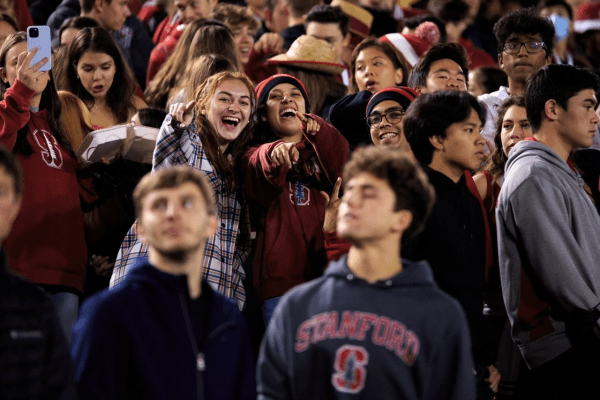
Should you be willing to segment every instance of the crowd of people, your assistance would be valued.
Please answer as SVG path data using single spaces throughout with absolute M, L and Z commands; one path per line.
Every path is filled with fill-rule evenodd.
M 0 3 L 0 399 L 313 399 L 350 398 L 486 400 L 490 399 L 596 399 L 595 377 L 600 375 L 600 140 L 600 2 L 581 0 L 147 0 L 13 0 Z M 51 26 L 53 55 L 33 64 L 38 49 L 28 49 L 27 26 Z M 121 126 L 126 134 L 99 162 L 88 159 L 90 138 Z M 150 149 L 134 134 L 136 125 L 156 134 Z M 144 157 L 132 158 L 132 148 Z

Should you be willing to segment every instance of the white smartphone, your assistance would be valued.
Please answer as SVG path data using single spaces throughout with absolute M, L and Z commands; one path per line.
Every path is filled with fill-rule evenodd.
M 51 43 L 51 35 L 49 26 L 31 26 L 27 28 L 27 39 L 28 51 L 32 51 L 35 47 L 39 49 L 31 61 L 31 65 L 35 65 L 44 58 L 48 58 L 49 61 L 40 68 L 40 71 L 47 71 L 51 69 L 52 52 Z

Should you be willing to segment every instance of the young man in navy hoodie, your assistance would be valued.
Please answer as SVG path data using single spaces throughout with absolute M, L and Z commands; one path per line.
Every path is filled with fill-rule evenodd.
M 485 156 L 484 150 L 485 140 L 480 133 L 485 117 L 485 108 L 468 92 L 443 91 L 429 94 L 422 94 L 413 101 L 404 118 L 404 132 L 415 157 L 421 164 L 435 190 L 436 202 L 423 232 L 404 248 L 402 255 L 411 260 L 427 260 L 431 266 L 436 283 L 447 293 L 456 298 L 465 310 L 469 324 L 478 383 L 478 399 L 491 399 L 492 391 L 496 391 L 500 377 L 494 365 L 495 357 L 491 340 L 491 326 L 483 313 L 483 298 L 486 268 L 492 256 L 491 239 L 482 201 L 469 171 L 478 169 Z
M 426 262 L 414 263 L 400 258 L 401 240 L 421 230 L 434 202 L 434 193 L 425 175 L 416 164 L 405 155 L 387 149 L 371 147 L 357 150 L 344 170 L 345 187 L 337 219 L 338 234 L 352 244 L 348 255 L 331 264 L 323 277 L 296 287 L 283 296 L 268 327 L 261 348 L 257 373 L 259 399 L 343 399 L 347 398 L 410 399 L 453 399 L 470 400 L 475 398 L 475 385 L 468 332 L 465 316 L 457 302 L 441 291 L 433 281 L 431 270 Z
M 512 339 L 518 344 L 524 359 L 530 369 L 517 386 L 521 398 L 584 399 L 597 397 L 597 379 L 600 374 L 600 287 L 600 217 L 584 186 L 584 181 L 569 158 L 573 148 L 590 148 L 599 119 L 595 111 L 600 84 L 598 77 L 591 72 L 568 65 L 547 65 L 539 70 L 530 78 L 525 97 L 527 113 L 534 135 L 517 144 L 510 152 L 497 210 L 499 261 L 504 300 L 512 328 Z
M 235 304 L 212 290 L 202 279 L 201 267 L 206 240 L 214 233 L 217 226 L 216 209 L 212 187 L 204 174 L 188 166 L 178 166 L 147 175 L 140 181 L 133 194 L 139 235 L 149 246 L 148 263 L 137 265 L 130 273 L 125 281 L 114 289 L 94 295 L 84 304 L 73 330 L 72 356 L 76 366 L 76 379 L 82 399 L 236 399 L 255 399 L 254 363 L 245 323 Z

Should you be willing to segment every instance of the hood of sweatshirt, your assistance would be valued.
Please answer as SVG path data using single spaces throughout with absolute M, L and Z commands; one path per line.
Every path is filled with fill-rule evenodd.
M 511 151 L 505 167 L 505 176 L 509 174 L 514 167 L 523 163 L 533 162 L 539 158 L 555 167 L 559 171 L 572 179 L 581 187 L 583 187 L 584 181 L 579 173 L 571 169 L 569 165 L 553 150 L 548 146 L 538 141 L 523 140 L 515 145 L 515 146 Z
M 361 284 L 393 288 L 406 286 L 414 288 L 415 286 L 432 287 L 438 287 L 434 281 L 432 271 L 427 261 L 413 262 L 402 258 L 403 268 L 401 272 L 389 279 L 375 282 L 376 283 L 369 283 L 358 277 L 347 267 L 347 254 L 337 261 L 330 263 L 324 275 L 333 277 L 337 279 L 343 279 Z

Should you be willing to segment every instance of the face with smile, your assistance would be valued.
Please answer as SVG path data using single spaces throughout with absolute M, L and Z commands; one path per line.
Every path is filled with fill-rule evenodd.
M 508 157 L 509 152 L 513 148 L 515 144 L 523 140 L 524 138 L 532 136 L 532 129 L 524 107 L 518 106 L 512 106 L 505 112 L 500 133 L 503 152 Z
M 551 62 L 551 55 L 548 56 L 545 49 L 537 53 L 529 53 L 524 46 L 522 46 L 517 54 L 509 54 L 503 51 L 499 57 L 499 67 L 504 70 L 508 76 L 509 80 L 519 83 L 524 84 L 530 76 L 544 66 Z M 515 42 L 523 43 L 532 42 L 541 42 L 542 38 L 540 34 L 513 34 L 507 38 L 506 43 Z
M 155 190 L 147 194 L 142 200 L 141 214 L 138 220 L 138 230 L 142 240 L 163 256 L 180 259 L 186 254 L 200 249 L 213 232 L 216 221 L 215 216 L 208 213 L 206 207 L 206 203 L 199 188 L 194 183 L 186 182 L 178 186 Z
M 482 123 L 476 111 L 472 108 L 470 116 L 464 121 L 451 124 L 446 131 L 446 137 L 434 136 L 429 139 L 434 147 L 434 159 L 438 168 L 434 168 L 443 173 L 455 182 L 459 180 L 465 170 L 477 170 L 485 157 L 485 140 L 481 134 Z M 439 157 L 436 162 L 436 157 Z
M 398 223 L 398 216 L 403 212 L 394 210 L 396 201 L 394 192 L 386 181 L 368 173 L 358 173 L 346 183 L 337 218 L 337 232 L 340 237 L 352 243 L 359 243 L 363 244 L 387 237 L 395 230 Z
M 302 137 L 302 125 L 300 120 L 295 113 L 305 114 L 306 110 L 305 101 L 301 91 L 295 86 L 289 83 L 282 83 L 273 87 L 268 95 L 266 103 L 266 119 L 272 131 L 279 137 L 294 141 Z
M 401 68 L 396 69 L 392 61 L 381 51 L 373 46 L 362 50 L 356 60 L 354 73 L 356 84 L 359 90 L 367 90 L 374 93 L 384 88 L 400 85 L 403 78 L 403 73 Z
M 403 132 L 402 120 L 393 123 L 388 120 L 389 113 L 398 112 L 404 112 L 404 110 L 400 104 L 393 100 L 384 100 L 377 104 L 373 109 L 370 116 L 381 115 L 386 114 L 386 117 L 381 119 L 380 124 L 374 124 L 370 127 L 371 139 L 376 146 L 380 146 L 410 151 L 410 146 Z
M 103 100 L 107 97 L 108 92 L 112 85 L 116 71 L 116 66 L 113 58 L 109 55 L 105 53 L 100 53 L 92 51 L 85 51 L 77 63 L 76 71 L 80 81 L 85 90 L 89 92 L 95 100 Z
M 14 178 L 7 173 L 6 169 L 2 166 L 0 166 L 0 241 L 3 241 L 9 234 L 13 223 L 18 213 L 20 206 L 20 198 L 16 195 L 14 187 Z
M 240 61 L 243 66 L 249 61 L 250 52 L 254 43 L 254 36 L 256 32 L 248 27 L 248 25 L 240 25 L 240 26 L 233 28 L 232 31 L 234 35 L 234 41 L 236 45 L 237 54 Z
M 595 108 L 597 100 L 593 89 L 584 89 L 568 100 L 566 110 L 557 105 L 557 117 L 561 127 L 559 134 L 562 141 L 570 148 L 589 148 L 592 144 L 593 138 L 596 131 L 596 127 L 600 120 L 596 113 Z
M 220 83 L 210 101 L 200 112 L 205 115 L 217 134 L 217 141 L 223 153 L 229 144 L 236 139 L 247 125 L 252 112 L 251 95 L 246 85 L 241 81 L 237 79 L 227 79 Z
M 465 75 L 459 64 L 452 60 L 448 59 L 442 59 L 434 62 L 430 65 L 430 69 L 426 81 L 426 88 L 420 90 L 423 93 L 431 93 L 439 91 L 447 91 L 451 90 L 458 91 L 466 91 L 467 89 Z

